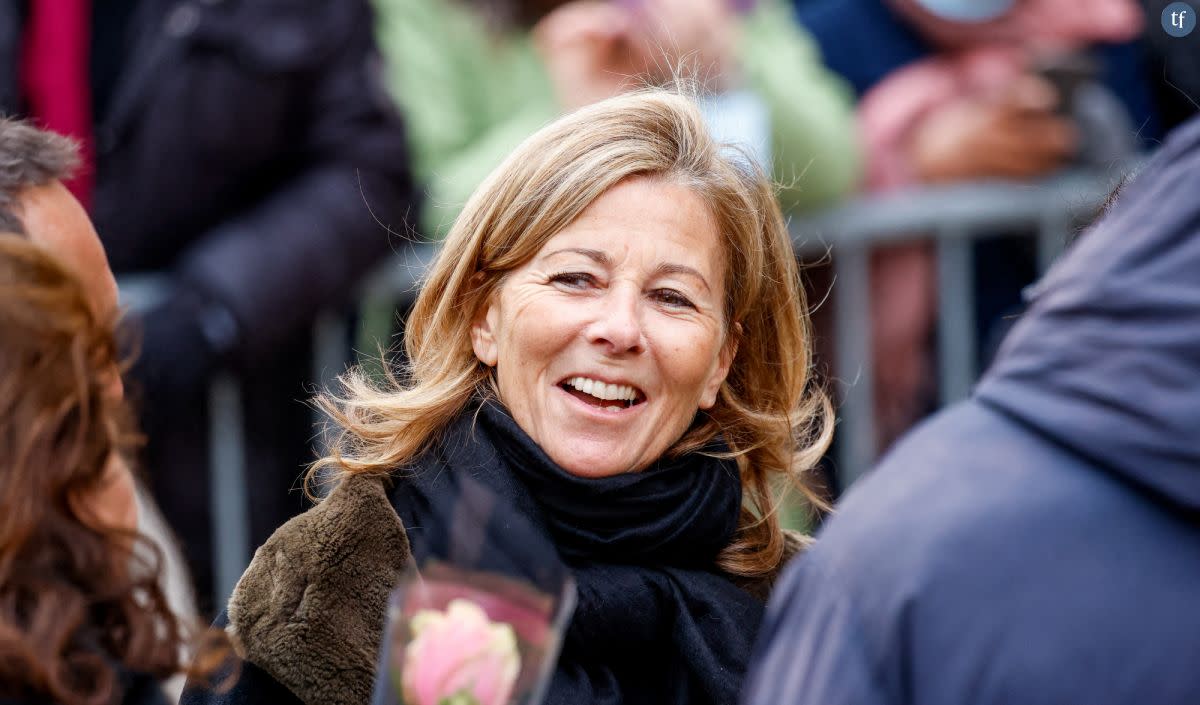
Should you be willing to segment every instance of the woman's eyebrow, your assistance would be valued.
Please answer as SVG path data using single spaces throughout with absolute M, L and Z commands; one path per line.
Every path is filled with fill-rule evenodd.
M 562 254 L 572 253 L 582 255 L 592 260 L 598 264 L 605 265 L 611 264 L 611 258 L 604 252 L 599 250 L 584 248 L 564 248 L 545 254 L 547 258 Z
M 694 268 L 686 265 L 674 263 L 662 263 L 655 270 L 655 276 L 676 275 L 682 275 L 694 277 L 707 291 L 711 292 L 711 287 L 701 272 Z
M 711 288 L 707 280 L 700 271 L 690 266 L 676 263 L 662 263 L 655 268 L 654 273 L 655 277 L 671 275 L 683 275 L 695 278 L 706 290 L 711 292 Z M 546 254 L 544 257 L 548 258 L 563 254 L 578 254 L 586 257 L 603 266 L 609 266 L 612 261 L 608 254 L 602 251 L 588 248 L 563 248 Z

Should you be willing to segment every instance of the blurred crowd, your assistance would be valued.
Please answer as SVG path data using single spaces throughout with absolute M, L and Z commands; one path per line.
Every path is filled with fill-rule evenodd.
M 935 184 L 996 179 L 1034 181 L 1069 168 L 1104 168 L 1153 148 L 1165 132 L 1194 113 L 1200 96 L 1200 43 L 1173 42 L 1160 28 L 1164 0 L 735 0 L 255 0 L 0 0 L 0 111 L 74 138 L 84 163 L 67 185 L 90 215 L 117 277 L 155 271 L 170 276 L 164 295 L 134 319 L 127 389 L 136 401 L 146 442 L 138 458 L 144 478 L 183 547 L 204 612 L 213 609 L 208 383 L 219 369 L 234 373 L 243 395 L 251 549 L 307 504 L 297 482 L 312 455 L 312 323 L 320 309 L 350 310 L 360 282 L 406 240 L 437 240 L 492 169 L 529 134 L 562 113 L 643 85 L 682 84 L 697 92 L 711 129 L 774 178 L 785 214 L 798 218 L 853 196 Z M 911 243 L 878 248 L 871 259 L 872 338 L 875 352 L 876 412 L 882 448 L 931 408 L 935 394 L 931 342 L 936 312 L 933 253 L 916 232 Z M 1034 277 L 1034 255 L 1024 238 L 1000 238 L 975 245 L 981 338 L 1021 301 L 1020 292 Z M 817 262 L 808 274 L 814 302 L 824 300 L 831 285 L 828 265 Z M 817 311 L 819 366 L 830 372 L 830 318 Z

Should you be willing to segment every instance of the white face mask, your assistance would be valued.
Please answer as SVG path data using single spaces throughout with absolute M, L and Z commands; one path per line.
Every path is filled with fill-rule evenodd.
M 914 0 L 916 4 L 926 11 L 944 20 L 958 22 L 982 22 L 996 19 L 1011 10 L 1016 3 L 1016 0 Z

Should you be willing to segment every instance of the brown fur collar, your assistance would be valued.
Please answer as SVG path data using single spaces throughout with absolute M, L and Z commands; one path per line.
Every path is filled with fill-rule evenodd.
M 322 503 L 283 525 L 257 552 L 235 589 L 228 607 L 229 631 L 241 656 L 266 671 L 308 705 L 363 705 L 369 701 L 374 684 L 377 659 L 386 619 L 388 598 L 411 556 L 403 525 L 389 502 L 382 478 L 353 475 L 340 483 Z M 785 543 L 785 560 L 803 550 L 810 539 L 789 531 Z M 765 601 L 775 576 L 742 586 Z
M 374 683 L 377 655 L 385 624 L 388 598 L 411 556 L 404 527 L 389 501 L 381 478 L 357 476 L 342 481 L 323 502 L 283 525 L 259 549 L 235 589 L 228 606 L 229 631 L 242 657 L 260 667 L 309 705 L 361 705 L 369 701 Z

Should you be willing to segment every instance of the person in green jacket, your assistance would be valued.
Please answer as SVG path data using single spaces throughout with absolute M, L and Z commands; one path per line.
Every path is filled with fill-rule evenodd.
M 417 176 L 426 186 L 428 199 L 419 224 L 424 238 L 441 239 L 477 185 L 526 137 L 564 112 L 643 84 L 682 78 L 701 87 L 710 127 L 722 141 L 738 143 L 779 183 L 781 205 L 789 215 L 830 204 L 854 189 L 860 176 L 850 90 L 823 66 L 813 44 L 781 0 L 761 0 L 747 9 L 745 0 L 575 0 L 563 3 L 552 0 L 374 0 L 378 17 L 377 36 L 386 61 L 389 87 L 406 116 Z

